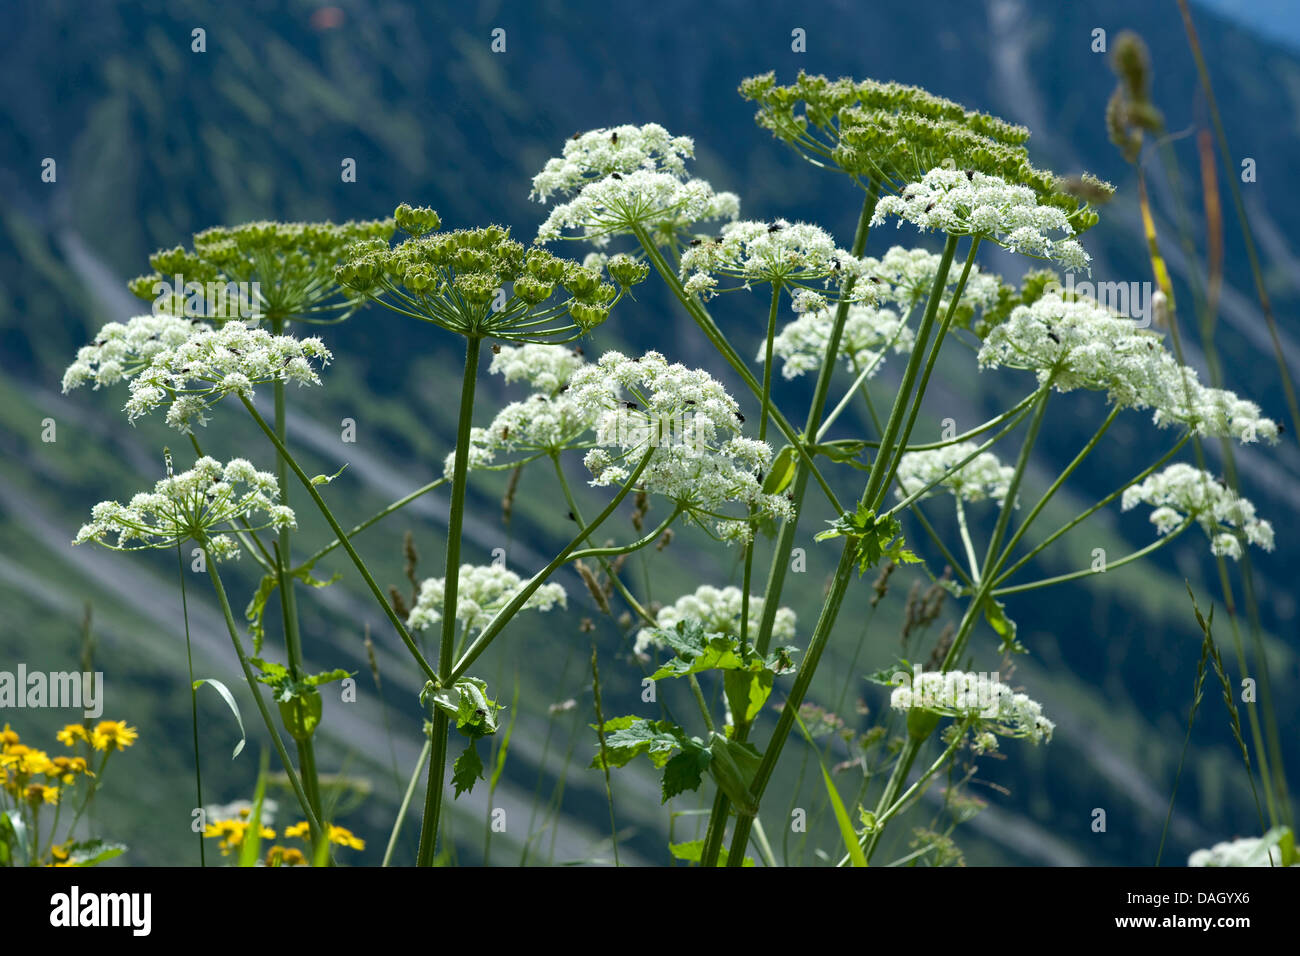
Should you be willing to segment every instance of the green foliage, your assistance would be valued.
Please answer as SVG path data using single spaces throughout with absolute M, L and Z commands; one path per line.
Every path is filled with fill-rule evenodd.
M 454 761 L 453 768 L 452 782 L 454 789 L 454 797 L 458 798 L 462 793 L 470 792 L 478 780 L 484 778 L 484 766 L 477 750 L 477 739 L 471 737 L 464 752 Z
M 431 717 L 436 709 L 442 709 L 455 723 L 456 728 L 471 739 L 496 733 L 498 728 L 497 713 L 505 707 L 487 697 L 487 682 L 471 677 L 463 677 L 450 687 L 435 687 L 432 681 L 427 682 L 420 696 L 422 704 Z
M 922 561 L 912 551 L 905 548 L 899 520 L 891 514 L 879 515 L 873 510 L 860 501 L 854 514 L 846 512 L 831 522 L 831 529 L 818 534 L 814 540 L 821 541 L 843 536 L 855 540 L 860 576 L 886 559 L 898 564 L 913 564 Z

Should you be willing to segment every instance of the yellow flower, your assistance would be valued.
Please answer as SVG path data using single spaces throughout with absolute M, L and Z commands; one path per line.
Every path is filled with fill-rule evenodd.
M 60 779 L 63 784 L 73 784 L 77 774 L 95 775 L 88 770 L 85 758 L 81 757 L 68 757 L 58 756 L 51 761 L 54 769 L 46 774 Z
M 94 729 L 91 737 L 91 741 L 95 749 L 108 751 L 125 749 L 133 744 L 138 736 L 138 731 L 121 721 L 104 720 L 100 722 Z
M 51 855 L 55 866 L 66 862 L 70 855 L 70 850 L 73 844 L 72 839 L 63 844 L 56 844 L 51 847 Z
M 29 784 L 25 791 L 26 799 L 34 806 L 42 803 L 53 805 L 59 803 L 59 791 L 57 787 L 40 784 Z
M 56 733 L 56 739 L 60 742 L 70 747 L 74 745 L 77 740 L 89 742 L 90 738 L 84 725 L 80 724 L 69 724 Z
M 21 744 L 7 745 L 0 755 L 0 766 L 12 770 L 17 777 L 27 777 L 55 772 L 55 767 L 46 752 L 34 749 Z
M 285 847 L 277 844 L 271 847 L 266 856 L 266 864 L 273 867 L 280 866 L 308 866 L 305 855 L 298 849 Z
M 10 728 L 10 725 L 6 722 L 2 730 L 0 730 L 0 747 L 6 747 L 12 744 L 18 744 L 20 740 L 18 733 Z
M 238 848 L 242 844 L 250 824 L 244 820 L 230 819 L 215 821 L 206 827 L 204 833 L 204 838 L 220 838 L 219 847 L 223 855 L 228 855 L 231 850 Z M 260 829 L 260 836 L 264 839 L 274 839 L 276 835 L 275 831 L 263 825 Z
M 304 821 L 298 824 L 290 826 L 286 828 L 284 834 L 286 838 L 297 838 L 308 839 L 310 835 L 310 824 Z
M 358 850 L 364 850 L 365 846 L 365 842 L 354 835 L 351 831 L 344 827 L 331 824 L 329 828 L 329 839 L 333 843 Z

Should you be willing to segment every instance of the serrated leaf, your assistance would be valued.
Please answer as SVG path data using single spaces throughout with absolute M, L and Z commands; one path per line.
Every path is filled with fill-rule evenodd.
M 197 690 L 202 684 L 207 684 L 213 687 L 223 699 L 234 715 L 240 730 L 241 738 L 232 753 L 232 760 L 238 756 L 246 744 L 246 736 L 239 708 L 233 696 L 224 683 L 216 679 L 209 678 L 196 680 L 193 685 L 193 689 Z
M 432 681 L 427 682 L 420 696 L 421 702 L 432 717 L 434 708 L 441 709 L 456 721 L 456 728 L 470 738 L 494 734 L 498 730 L 497 712 L 505 708 L 486 696 L 486 682 L 472 677 L 461 677 L 452 687 L 434 688 Z
M 697 745 L 689 747 L 667 761 L 663 768 L 661 804 L 682 792 L 698 790 L 702 782 L 703 773 L 710 763 L 711 757 L 709 749 Z
M 606 751 L 609 767 L 622 767 L 640 754 L 647 754 L 655 766 L 662 768 L 668 761 L 674 750 L 682 749 L 688 739 L 683 729 L 667 720 L 652 721 L 641 718 L 632 718 L 630 723 L 616 727 L 610 732 L 612 724 L 620 723 L 627 718 L 621 718 L 606 722 Z M 598 752 L 590 766 L 597 768 L 602 768 L 601 756 Z
M 476 781 L 484 778 L 484 770 L 482 762 L 477 752 L 477 743 L 476 739 L 470 739 L 465 751 L 456 760 L 453 765 L 452 782 L 455 790 L 454 798 L 458 798 L 461 794 L 472 791 Z

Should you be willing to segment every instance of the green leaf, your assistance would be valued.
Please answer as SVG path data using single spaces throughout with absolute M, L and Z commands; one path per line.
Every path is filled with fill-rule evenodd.
M 455 720 L 457 729 L 467 736 L 472 738 L 494 734 L 498 730 L 497 712 L 505 708 L 486 696 L 487 683 L 474 677 L 462 677 L 451 687 L 436 688 L 432 681 L 428 681 L 420 696 L 421 701 L 432 718 L 435 708 L 442 710 Z
M 748 724 L 755 718 L 770 695 L 773 683 L 773 671 L 765 669 L 757 672 L 746 670 L 727 670 L 724 674 L 724 690 L 734 721 L 739 724 Z
M 709 748 L 712 755 L 708 768 L 711 776 L 740 812 L 752 814 L 757 812 L 756 802 L 749 788 L 761 760 L 761 753 L 751 744 L 729 739 L 715 731 L 710 737 Z
M 458 798 L 463 793 L 471 792 L 477 780 L 484 778 L 484 768 L 481 760 L 477 752 L 477 739 L 471 738 L 464 752 L 456 760 L 453 765 L 452 782 L 455 790 L 454 798 Z
M 703 771 L 710 765 L 711 755 L 709 749 L 697 744 L 692 744 L 680 753 L 673 757 L 664 765 L 662 783 L 662 803 L 683 792 L 698 790 L 702 782 Z
M 238 866 L 242 868 L 255 866 L 260 858 L 261 836 L 261 821 L 265 792 L 268 761 L 267 755 L 264 750 L 261 755 L 253 805 L 250 814 L 247 828 L 239 849 Z
M 995 600 L 990 596 L 985 601 L 983 607 L 984 616 L 995 632 L 1001 637 L 1002 641 L 999 649 L 1000 653 L 1027 653 L 1027 648 L 1018 641 L 1016 624 L 1005 613 L 1005 607 L 1003 603 Z
M 625 717 L 608 720 L 602 728 L 606 734 L 606 754 L 609 767 L 622 767 L 640 754 L 648 755 L 655 767 L 661 768 L 667 763 L 673 751 L 683 749 L 688 739 L 683 729 L 667 720 L 652 721 L 634 717 Z M 603 768 L 599 752 L 593 759 L 591 766 L 598 769 Z
M 314 689 L 306 692 L 288 695 L 286 699 L 279 699 L 278 705 L 282 720 L 287 730 L 296 742 L 303 743 L 310 739 L 322 718 L 322 697 Z
M 29 841 L 26 824 L 19 809 L 12 809 L 0 814 L 0 839 L 8 851 L 8 862 L 15 866 L 25 866 L 28 861 L 28 849 Z
M 792 646 L 782 647 L 764 659 L 752 651 L 747 655 L 743 654 L 738 638 L 722 633 L 707 632 L 699 621 L 689 619 L 680 622 L 673 628 L 659 628 L 654 631 L 656 638 L 676 652 L 676 657 L 665 663 L 652 675 L 652 679 L 676 678 L 715 669 L 760 672 L 766 670 L 778 675 L 794 668 L 789 656 L 799 650 Z
M 78 867 L 85 867 L 94 866 L 123 854 L 127 848 L 124 844 L 106 842 L 100 839 L 95 839 L 74 844 L 69 849 L 67 864 Z
M 762 493 L 767 494 L 782 494 L 791 483 L 795 475 L 798 457 L 797 452 L 793 446 L 786 445 L 776 456 L 762 484 Z
M 245 610 L 245 616 L 249 623 L 249 630 L 253 640 L 254 655 L 260 654 L 264 638 L 264 629 L 263 620 L 265 607 L 271 595 L 277 587 L 277 577 L 273 574 L 266 574 L 261 580 L 257 589 Z
M 241 738 L 232 753 L 232 760 L 238 756 L 246 744 L 246 736 L 238 706 L 232 694 L 225 684 L 216 679 L 209 678 L 196 680 L 193 685 L 193 689 L 197 690 L 202 684 L 207 684 L 213 687 L 223 699 L 234 715 L 240 730 Z
M 332 475 L 327 476 L 323 474 L 315 476 L 311 479 L 311 485 L 319 485 L 331 483 L 335 479 L 349 466 L 345 463 L 342 467 Z
M 864 852 L 859 842 L 858 837 L 836 787 L 824 764 L 820 766 L 823 779 L 838 826 L 852 865 L 856 867 L 867 867 L 868 865 Z
M 670 852 L 674 858 L 699 864 L 702 855 L 704 844 L 704 840 L 696 840 L 683 843 L 669 845 Z M 726 866 L 728 857 L 728 851 L 726 847 L 719 847 L 718 856 L 718 864 L 721 868 Z M 746 856 L 742 866 L 749 867 L 757 866 L 752 857 Z
M 900 686 L 895 677 L 900 673 L 905 673 L 909 678 L 914 675 L 914 666 L 905 659 L 900 659 L 895 665 L 875 671 L 864 676 L 869 681 L 883 686 L 894 687 Z
M 809 450 L 814 455 L 823 455 L 835 462 L 847 464 L 860 470 L 869 470 L 869 464 L 857 461 L 858 457 L 867 446 L 866 441 L 847 439 L 813 445 Z

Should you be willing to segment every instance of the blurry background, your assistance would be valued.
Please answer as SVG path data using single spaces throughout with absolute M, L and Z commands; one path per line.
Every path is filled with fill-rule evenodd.
M 168 553 L 120 555 L 68 545 L 94 501 L 128 496 L 162 475 L 161 447 L 185 445 L 155 420 L 126 425 L 123 389 L 60 395 L 61 371 L 100 325 L 148 310 L 124 289 L 153 252 L 210 225 L 256 219 L 379 218 L 403 201 L 437 207 L 447 228 L 502 222 L 528 242 L 544 213 L 527 199 L 531 176 L 579 129 L 654 121 L 697 140 L 696 173 L 740 195 L 746 218 L 806 218 L 849 243 L 861 196 L 845 177 L 813 168 L 757 127 L 735 88 L 744 76 L 773 69 L 784 83 L 799 71 L 909 82 L 1031 127 L 1034 162 L 1067 174 L 1087 169 L 1117 184 L 1118 196 L 1086 239 L 1097 280 L 1149 281 L 1131 171 L 1105 137 L 1104 106 L 1116 80 L 1092 33 L 1136 29 L 1152 48 L 1155 100 L 1175 136 L 1208 121 L 1175 3 L 840 2 L 794 12 L 748 1 L 617 6 L 593 2 L 450 5 L 354 2 L 92 4 L 47 0 L 6 4 L 0 63 L 0 669 L 78 670 L 85 608 L 91 605 L 95 668 L 106 673 L 108 716 L 139 726 L 140 743 L 115 759 L 95 816 L 102 835 L 128 843 L 130 864 L 194 863 L 189 705 L 175 561 Z M 1080 583 L 1008 601 L 1028 648 L 1013 675 L 1059 724 L 1051 746 L 1007 743 L 1004 759 L 983 761 L 974 789 L 990 806 L 956 834 L 969 863 L 1150 864 L 1154 859 L 1186 725 L 1200 640 L 1183 582 L 1220 607 L 1215 629 L 1234 677 L 1240 679 L 1206 539 L 1195 529 L 1151 560 Z M 614 623 L 596 612 L 575 574 L 565 572 L 570 610 L 522 617 L 474 670 L 520 712 L 494 805 L 507 809 L 507 831 L 492 838 L 492 863 L 609 860 L 608 815 L 600 773 L 586 769 L 593 751 L 590 643 L 599 645 L 605 714 L 653 712 L 639 697 L 642 671 Z M 375 307 L 324 333 L 337 358 L 322 389 L 292 393 L 291 444 L 318 473 L 350 466 L 327 491 L 346 525 L 440 474 L 454 432 L 461 340 Z M 317 568 L 343 580 L 300 599 L 309 665 L 357 670 L 358 703 L 327 693 L 321 766 L 354 782 L 343 822 L 369 842 L 343 859 L 377 864 L 419 744 L 418 677 L 345 558 Z M 1285 178 L 1300 166 L 1300 17 L 1291 3 L 1259 4 L 1239 23 L 1225 0 L 1192 7 L 1234 153 L 1259 171 L 1244 191 L 1290 367 L 1296 369 L 1297 262 L 1287 230 L 1300 214 L 1300 199 Z M 1279 447 L 1241 450 L 1242 488 L 1279 532 L 1276 552 L 1255 554 L 1256 587 L 1293 787 L 1299 767 L 1294 524 L 1300 456 L 1290 433 Z M 1181 864 L 1189 850 L 1260 829 L 1213 675 L 1191 744 L 1165 860 Z M 215 695 L 200 694 L 206 802 L 250 798 L 262 734 L 208 588 L 195 576 L 189 592 L 199 675 L 222 678 L 239 694 L 251 745 L 233 764 L 234 721 Z M 504 474 L 473 477 L 467 560 L 486 562 L 496 546 L 525 577 L 570 534 L 553 478 L 526 472 L 509 528 L 499 514 Z M 1218 339 L 1228 383 L 1289 426 L 1278 372 L 1230 206 L 1225 206 L 1226 272 Z M 809 749 L 792 742 L 764 813 L 777 853 L 808 863 L 839 845 Z M 676 361 L 724 367 L 652 278 L 585 347 L 659 348 Z M 968 350 L 949 348 L 915 434 L 932 441 L 944 416 L 968 429 L 1028 390 L 1027 376 L 979 374 Z M 1154 459 L 1173 437 L 1127 412 L 1042 524 L 1048 531 Z M 646 767 L 613 775 L 623 861 L 667 863 L 666 838 L 692 839 L 699 816 L 670 816 Z M 382 583 L 403 585 L 401 535 L 413 531 L 421 576 L 441 575 L 446 498 L 435 492 L 359 539 Z M 702 583 L 739 583 L 738 557 L 689 532 L 628 576 L 664 603 Z M 1195 136 L 1174 142 L 1184 175 L 1176 186 L 1149 162 L 1157 222 L 1191 330 L 1187 270 L 1203 268 L 1204 240 L 1182 248 L 1175 229 L 1176 189 L 1202 236 Z M 860 694 L 874 714 L 886 698 L 847 669 L 871 595 L 868 577 L 851 594 L 812 698 L 832 708 L 849 677 L 848 723 L 868 726 L 851 703 Z M 1071 395 L 1052 403 L 1027 489 L 1040 492 L 1105 415 L 1095 396 Z M 1125 516 L 1112 506 L 1037 565 L 1044 577 L 1086 565 L 1095 546 L 1117 557 L 1151 540 L 1145 509 Z M 811 542 L 826 515 L 811 510 L 799 528 L 810 566 L 787 590 L 805 647 L 836 549 Z M 892 665 L 912 573 L 899 572 L 873 623 L 857 673 Z M 483 860 L 486 786 L 454 803 L 457 859 Z M 714 313 L 743 352 L 761 341 L 766 303 L 730 295 Z M 228 408 L 203 436 L 209 453 L 273 459 Z M 47 742 L 72 712 L 0 713 L 33 742 Z M 484 375 L 478 423 L 519 391 Z M 819 822 L 809 835 L 781 833 L 790 806 L 806 807 Z M 1028 264 L 989 248 L 980 264 L 1013 280 Z M 240 607 L 255 583 L 252 563 L 225 572 Z M 873 232 L 869 253 L 918 238 L 887 226 Z M 804 409 L 812 382 L 799 380 L 778 393 L 790 410 Z M 367 627 L 376 643 L 383 694 L 376 692 L 362 646 Z M 980 665 L 997 668 L 996 641 L 986 629 L 974 641 Z M 320 522 L 300 508 L 301 548 L 324 540 Z M 412 861 L 419 817 L 411 818 L 397 860 Z M 891 362 L 875 384 L 886 401 L 902 363 Z M 357 420 L 357 444 L 339 443 L 341 418 Z M 670 810 L 707 808 L 708 787 Z M 43 158 L 57 160 L 57 183 L 40 181 Z M 357 182 L 340 182 L 340 162 L 356 159 Z M 191 53 L 191 30 L 205 28 L 207 52 Z M 791 52 L 793 28 L 806 30 L 807 53 Z M 506 53 L 489 51 L 495 27 L 506 30 Z M 57 421 L 57 442 L 40 441 L 44 418 Z M 1107 832 L 1092 832 L 1093 808 L 1107 810 Z M 844 794 L 856 791 L 857 770 L 836 777 Z

